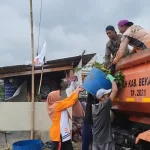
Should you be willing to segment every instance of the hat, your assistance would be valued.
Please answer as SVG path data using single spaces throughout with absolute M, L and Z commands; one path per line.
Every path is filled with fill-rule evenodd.
M 98 99 L 102 98 L 105 94 L 107 94 L 111 93 L 112 90 L 111 89 L 107 90 L 103 89 L 99 89 L 101 90 L 98 90 L 96 94 L 96 98 Z
M 118 22 L 118 26 L 129 25 L 127 26 L 132 26 L 133 24 L 133 22 L 129 22 L 128 20 L 121 20 Z
M 112 26 L 110 25 L 106 27 L 106 31 L 109 30 L 115 31 L 115 28 Z

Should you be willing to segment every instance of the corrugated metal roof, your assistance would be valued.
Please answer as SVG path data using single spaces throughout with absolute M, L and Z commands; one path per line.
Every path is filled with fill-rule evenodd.
M 76 57 L 72 57 L 60 59 L 55 60 L 47 61 L 47 64 L 53 65 L 51 64 L 55 65 L 53 64 L 58 65 L 63 65 L 63 66 L 67 65 L 65 66 L 69 65 L 73 65 L 75 68 L 77 66 L 81 58 L 81 56 L 74 56 Z M 83 59 L 82 60 L 83 66 L 87 64 L 96 54 L 95 53 L 93 54 L 83 55 Z
M 46 61 L 48 62 L 44 64 L 44 69 L 46 68 L 61 67 L 65 66 L 69 66 L 73 65 L 73 67 L 76 67 L 78 64 L 81 58 L 81 56 L 76 56 L 74 57 L 66 58 L 54 60 Z M 29 65 L 14 65 L 16 66 L 12 66 L 0 67 L 0 74 L 16 73 L 18 72 L 31 71 L 31 66 Z M 83 66 L 87 64 L 96 54 L 97 53 L 92 53 L 94 54 L 88 54 L 83 56 Z M 41 69 L 41 67 L 35 67 L 35 70 L 37 70 Z

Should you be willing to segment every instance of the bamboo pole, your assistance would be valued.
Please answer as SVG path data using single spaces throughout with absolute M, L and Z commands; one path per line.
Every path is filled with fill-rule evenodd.
M 33 19 L 32 4 L 32 0 L 30 0 L 30 18 L 31 32 L 31 47 L 32 61 L 32 101 L 31 105 L 32 103 L 31 116 L 31 139 L 33 139 L 34 135 L 34 41 L 33 26 Z
M 43 65 L 42 68 L 41 74 L 39 87 L 38 94 L 40 94 L 41 85 L 43 76 Z

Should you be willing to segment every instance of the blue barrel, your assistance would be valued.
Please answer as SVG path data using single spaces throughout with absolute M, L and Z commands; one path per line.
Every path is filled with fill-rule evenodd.
M 25 141 L 20 141 L 13 143 L 13 150 L 42 150 L 42 141 L 40 140 L 23 140 Z
M 106 74 L 100 70 L 94 67 L 93 69 L 92 67 L 92 69 L 86 78 L 83 84 L 83 88 L 90 93 L 95 96 L 97 91 L 102 88 L 106 89 L 110 89 L 112 86 L 111 82 L 110 81 L 106 79 Z

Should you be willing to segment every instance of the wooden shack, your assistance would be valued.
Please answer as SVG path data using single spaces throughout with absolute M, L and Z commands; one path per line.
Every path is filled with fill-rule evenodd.
M 74 68 L 78 66 L 80 59 L 81 61 L 81 56 L 76 56 L 74 57 L 66 58 L 54 60 L 47 61 L 44 65 L 42 69 L 42 67 L 35 67 L 35 101 L 45 101 L 47 97 L 48 93 L 56 89 L 57 89 L 58 85 L 60 84 L 61 80 L 67 76 L 72 76 L 74 71 Z M 0 79 L 4 79 L 4 100 L 7 101 L 17 102 L 19 101 L 24 102 L 31 101 L 31 69 L 32 69 L 30 65 L 18 65 L 14 66 L 0 67 Z M 82 58 L 82 63 L 84 67 L 95 55 L 96 54 L 94 54 L 87 54 L 89 55 L 84 55 Z M 24 82 L 24 84 L 21 91 L 23 92 L 22 96 L 14 99 L 9 99 L 14 96 L 15 91 L 23 84 Z M 38 95 L 39 87 L 40 87 L 40 95 Z M 40 80 L 42 81 L 40 86 Z

